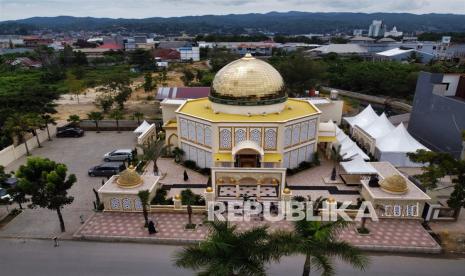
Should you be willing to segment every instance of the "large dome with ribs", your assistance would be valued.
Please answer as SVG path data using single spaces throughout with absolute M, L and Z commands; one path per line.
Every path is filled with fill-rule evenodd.
M 255 58 L 247 53 L 243 58 L 233 61 L 222 68 L 216 75 L 213 81 L 210 96 L 210 100 L 216 103 L 238 105 L 261 105 L 274 104 L 284 102 L 287 98 L 284 88 L 284 82 L 279 72 L 272 66 L 266 62 Z

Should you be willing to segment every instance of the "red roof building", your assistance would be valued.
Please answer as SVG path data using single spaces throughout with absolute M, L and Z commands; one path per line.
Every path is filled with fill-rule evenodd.
M 162 60 L 180 60 L 181 57 L 180 52 L 174 49 L 161 48 L 157 48 L 152 51 L 154 58 L 159 58 Z

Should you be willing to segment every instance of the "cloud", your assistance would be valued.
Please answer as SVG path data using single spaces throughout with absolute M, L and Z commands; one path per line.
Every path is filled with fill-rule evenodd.
M 0 0 L 0 20 L 24 18 L 35 16 L 51 16 L 62 15 L 108 17 L 116 18 L 120 17 L 127 18 L 161 17 L 210 14 L 249 13 L 261 13 L 273 11 L 288 11 L 292 10 L 318 12 L 400 12 L 425 13 L 465 13 L 465 0 L 449 0 L 445 1 L 429 0 L 313 0 L 135 0 L 4 0 Z

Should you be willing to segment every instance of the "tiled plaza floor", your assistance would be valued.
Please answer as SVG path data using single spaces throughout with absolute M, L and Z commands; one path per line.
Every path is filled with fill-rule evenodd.
M 106 213 L 97 213 L 86 222 L 81 229 L 76 232 L 74 237 L 88 239 L 109 239 L 113 238 L 130 240 L 136 238 L 144 238 L 156 241 L 198 241 L 204 239 L 208 233 L 208 229 L 205 225 L 201 225 L 205 217 L 206 216 L 193 214 L 193 222 L 200 225 L 196 230 L 184 230 L 184 226 L 187 222 L 187 214 L 157 213 L 148 214 L 150 217 L 158 222 L 158 233 L 153 235 L 149 235 L 143 225 L 144 221 L 141 213 L 130 213 L 108 212 Z M 367 226 L 370 230 L 370 234 L 365 236 L 357 234 L 355 229 L 355 225 L 344 230 L 339 234 L 340 238 L 354 245 L 365 249 L 397 251 L 424 252 L 436 252 L 440 250 L 439 246 L 433 238 L 428 234 L 419 221 L 410 220 L 382 219 L 377 222 L 367 222 Z M 249 222 L 236 222 L 238 230 L 243 231 L 254 227 L 269 224 L 271 232 L 278 229 L 291 231 L 293 228 L 292 223 L 287 221 L 269 222 L 265 222 L 258 220 L 254 220 Z

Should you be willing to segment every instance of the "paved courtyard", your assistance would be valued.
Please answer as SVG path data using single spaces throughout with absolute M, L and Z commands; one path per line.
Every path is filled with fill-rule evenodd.
M 144 221 L 142 214 L 136 213 L 105 212 L 97 213 L 86 222 L 81 229 L 76 232 L 74 237 L 86 239 L 105 240 L 150 240 L 154 242 L 184 242 L 188 241 L 193 242 L 205 239 L 209 229 L 202 223 L 206 216 L 200 215 L 193 215 L 193 222 L 201 225 L 194 231 L 184 230 L 184 226 L 187 222 L 187 214 L 157 213 L 150 214 L 151 218 L 158 222 L 158 233 L 150 236 L 143 227 Z M 359 235 L 356 231 L 354 225 L 342 231 L 339 235 L 340 239 L 344 240 L 364 249 L 390 251 L 421 252 L 439 252 L 440 247 L 422 226 L 420 222 L 416 220 L 381 219 L 377 222 L 367 222 L 367 226 L 371 232 L 366 236 Z M 278 229 L 292 231 L 293 227 L 291 222 L 285 221 L 268 223 L 271 231 Z M 254 220 L 250 222 L 236 222 L 239 231 L 243 231 L 267 223 L 259 220 Z
M 107 178 L 95 177 L 88 177 L 87 172 L 90 167 L 102 163 L 102 157 L 104 153 L 119 148 L 133 148 L 136 143 L 136 138 L 132 132 L 103 132 L 99 133 L 93 132 L 86 132 L 85 136 L 81 138 L 54 138 L 53 141 L 43 143 L 43 147 L 32 150 L 32 155 L 46 157 L 58 162 L 66 164 L 70 173 L 76 174 L 77 181 L 68 193 L 74 197 L 74 202 L 63 209 L 63 214 L 67 231 L 65 234 L 60 234 L 58 218 L 56 212 L 46 209 L 40 208 L 32 210 L 27 209 L 0 230 L 0 237 L 31 237 L 44 238 L 56 236 L 69 237 L 81 226 L 80 216 L 86 219 L 93 214 L 93 202 L 95 198 L 92 188 L 98 189 L 101 185 L 101 181 Z M 6 171 L 16 170 L 18 167 L 26 162 L 26 157 L 22 157 L 7 167 Z M 14 203 L 11 208 L 18 207 Z

